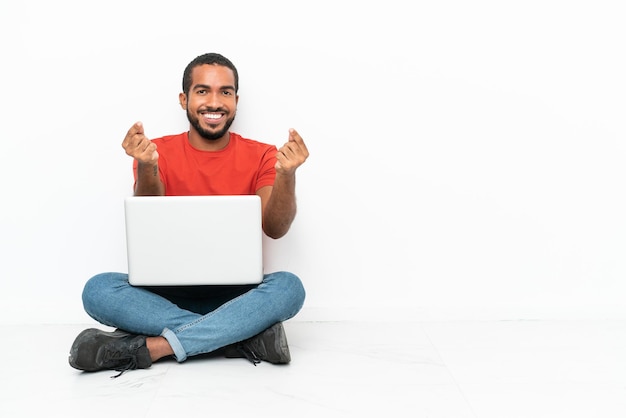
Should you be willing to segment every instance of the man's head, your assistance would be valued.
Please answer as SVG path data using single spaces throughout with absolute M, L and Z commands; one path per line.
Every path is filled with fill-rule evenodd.
M 182 90 L 187 96 L 192 83 L 192 70 L 197 66 L 207 64 L 224 66 L 232 70 L 235 81 L 235 93 L 238 93 L 239 81 L 238 72 L 235 66 L 230 60 L 218 53 L 207 53 L 197 57 L 188 64 L 184 71 L 182 83 Z
M 197 57 L 186 67 L 183 77 L 183 91 L 179 96 L 181 105 L 186 111 L 187 117 L 193 130 L 206 140 L 215 141 L 226 139 L 229 129 L 235 118 L 238 99 L 237 93 L 238 89 L 238 73 L 231 61 L 219 54 L 209 53 Z

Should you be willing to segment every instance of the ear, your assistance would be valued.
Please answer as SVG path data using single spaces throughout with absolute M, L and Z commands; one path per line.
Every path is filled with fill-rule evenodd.
M 179 102 L 182 108 L 182 109 L 187 110 L 187 97 L 183 92 L 179 93 Z

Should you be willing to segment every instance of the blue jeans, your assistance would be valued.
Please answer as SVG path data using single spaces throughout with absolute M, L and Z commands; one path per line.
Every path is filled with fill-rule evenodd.
M 305 292 L 299 277 L 287 272 L 277 272 L 265 275 L 261 284 L 240 286 L 136 287 L 129 284 L 127 273 L 100 273 L 92 278 L 85 285 L 82 296 L 85 310 L 91 317 L 102 324 L 145 336 L 164 336 L 171 346 L 177 361 L 182 362 L 190 356 L 212 352 L 233 343 L 244 340 L 257 334 L 277 323 L 295 316 L 304 304 Z

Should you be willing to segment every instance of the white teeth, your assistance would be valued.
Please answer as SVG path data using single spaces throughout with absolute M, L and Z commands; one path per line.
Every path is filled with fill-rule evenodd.
M 204 114 L 204 117 L 210 119 L 219 119 L 222 115 L 220 114 L 212 113 L 211 113 Z

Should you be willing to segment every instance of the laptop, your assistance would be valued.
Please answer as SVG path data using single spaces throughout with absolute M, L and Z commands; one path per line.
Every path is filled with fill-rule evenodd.
M 130 285 L 141 286 L 231 285 L 258 284 L 263 280 L 263 269 L 261 207 L 260 197 L 256 195 L 239 195 L 235 196 L 154 196 L 128 197 L 124 200 L 129 281 Z

